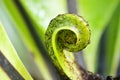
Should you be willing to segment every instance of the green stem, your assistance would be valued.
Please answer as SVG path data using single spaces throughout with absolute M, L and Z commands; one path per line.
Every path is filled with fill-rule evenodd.
M 75 14 L 61 14 L 63 15 L 59 15 L 51 21 L 49 25 L 45 35 L 46 35 L 46 46 L 53 61 L 53 62 L 58 69 L 62 75 L 66 75 L 70 80 L 82 80 L 81 70 L 80 69 L 76 61 L 73 53 L 76 52 L 77 52 L 83 49 L 88 45 L 90 37 L 90 31 L 87 23 L 82 17 L 74 15 Z

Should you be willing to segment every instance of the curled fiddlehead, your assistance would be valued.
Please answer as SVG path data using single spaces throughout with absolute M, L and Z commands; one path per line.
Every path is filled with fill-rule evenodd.
M 82 80 L 81 73 L 81 72 L 80 68 L 79 68 L 74 56 L 74 52 L 77 52 L 83 49 L 88 45 L 90 38 L 90 31 L 87 23 L 82 17 L 72 14 L 62 14 L 60 15 L 59 15 L 55 18 L 52 20 L 51 21 L 47 29 L 45 34 L 46 36 L 45 35 L 45 40 L 46 46 L 49 52 L 50 57 L 52 58 L 53 62 L 62 75 L 66 75 L 70 80 Z

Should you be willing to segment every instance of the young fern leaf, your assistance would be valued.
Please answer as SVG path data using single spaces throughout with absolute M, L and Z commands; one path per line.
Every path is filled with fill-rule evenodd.
M 45 37 L 46 46 L 53 61 L 53 62 L 61 74 L 61 75 L 65 76 L 65 78 L 72 80 L 82 80 L 82 74 L 80 68 L 77 63 L 74 56 L 74 52 L 76 52 L 80 51 L 85 48 L 88 44 L 90 39 L 90 30 L 87 23 L 82 17 L 72 14 L 63 14 L 59 15 L 51 21 L 46 32 Z

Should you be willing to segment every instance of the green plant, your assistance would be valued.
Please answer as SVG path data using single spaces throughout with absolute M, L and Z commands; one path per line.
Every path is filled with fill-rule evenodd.
M 46 45 L 50 55 L 53 61 L 53 63 L 54 63 L 61 74 L 61 75 L 65 76 L 66 74 L 68 78 L 69 77 L 70 80 L 82 80 L 82 75 L 79 67 L 75 59 L 74 52 L 80 51 L 81 50 L 87 46 L 89 42 L 90 36 L 90 31 L 88 26 L 88 22 L 87 24 L 82 17 L 79 17 L 75 15 L 71 14 L 63 14 L 59 15 L 51 21 L 49 25 L 45 35 L 46 35 Z
M 41 80 L 60 80 L 64 76 L 60 74 L 64 72 L 64 71 L 57 70 L 52 63 L 52 62 L 56 64 L 57 64 L 57 62 L 51 61 L 49 54 L 48 56 L 49 48 L 47 52 L 45 45 L 45 33 L 47 29 L 49 23 L 51 19 L 53 19 L 56 15 L 66 13 L 67 11 L 66 5 L 68 0 L 18 0 L 20 1 L 15 0 L 0 0 L 0 21 L 3 25 L 6 33 L 13 46 L 17 52 L 17 54 L 27 69 L 34 79 Z M 88 70 L 95 73 L 99 73 L 105 76 L 109 75 L 116 76 L 119 63 L 119 55 L 120 49 L 119 51 L 120 43 L 120 20 L 120 1 L 118 0 L 102 0 L 98 1 L 94 0 L 73 0 L 76 1 L 77 5 L 75 5 L 77 8 L 78 12 L 74 12 L 84 17 L 85 20 L 87 20 L 90 26 L 91 32 L 91 36 L 90 45 L 81 52 L 85 54 L 83 54 L 84 66 L 86 66 L 86 70 L 82 69 L 81 68 L 81 72 L 83 71 L 86 76 L 92 76 L 92 77 L 96 76 L 98 80 L 97 76 L 86 71 L 87 70 Z M 67 31 L 59 29 L 57 34 L 63 34 L 60 36 L 58 35 L 63 42 L 64 40 L 64 36 L 62 31 L 65 31 L 65 34 L 69 33 L 70 34 L 74 34 L 69 36 L 72 37 L 76 38 L 75 35 L 78 34 L 67 29 Z M 70 37 L 67 41 L 68 43 L 72 43 L 71 38 Z M 1 68 L 0 70 L 3 74 L 0 75 L 5 75 L 4 71 Z M 1 42 L 0 45 L 3 46 L 5 42 Z M 68 71 L 66 76 L 71 75 Z M 69 53 L 69 51 L 64 50 L 65 53 Z M 77 61 L 77 64 L 81 65 L 81 63 Z M 73 58 L 74 59 L 73 55 L 70 54 Z M 74 2 L 71 6 L 73 7 Z M 67 21 L 62 20 L 66 23 Z M 59 60 L 58 64 L 61 61 Z M 68 56 L 70 55 L 65 54 Z M 74 75 L 71 76 L 75 77 Z M 69 44 L 64 44 L 67 45 Z M 80 53 L 75 53 L 78 54 Z M 65 73 L 66 75 L 66 70 Z M 108 79 L 110 78 L 109 76 Z
M 25 80 L 23 79 L 28 80 L 33 80 L 32 78 L 25 68 L 18 56 L 9 39 L 5 32 L 5 30 L 4 30 L 2 25 L 1 24 L 0 22 L 0 79 L 8 80 L 12 79 L 13 80 Z

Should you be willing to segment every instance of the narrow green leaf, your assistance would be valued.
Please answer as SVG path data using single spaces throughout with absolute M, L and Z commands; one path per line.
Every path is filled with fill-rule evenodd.
M 87 65 L 88 70 L 93 71 L 91 72 L 95 72 L 96 68 L 97 70 L 97 66 L 98 62 L 97 64 L 98 52 L 98 46 L 101 36 L 102 33 L 113 14 L 116 8 L 119 3 L 119 0 L 98 0 L 100 1 L 94 0 L 77 0 L 78 2 L 78 6 L 79 14 L 85 18 L 89 23 L 91 27 L 90 28 L 92 33 L 91 36 L 91 43 L 88 47 L 88 48 L 84 50 L 85 54 L 84 55 L 86 61 L 85 61 Z
M 53 79 L 51 75 L 49 70 L 47 69 L 49 69 L 46 63 L 41 54 L 41 53 L 38 48 L 29 30 L 25 22 L 24 21 L 24 20 L 16 6 L 14 1 L 13 0 L 7 1 L 8 0 L 3 0 L 2 2 L 5 8 L 5 11 L 6 9 L 8 15 L 10 16 L 12 23 L 13 25 L 14 23 L 15 27 L 19 33 L 21 38 L 22 39 L 24 43 L 27 48 L 27 49 L 30 53 L 31 54 L 34 56 L 33 60 L 37 66 L 38 70 L 38 72 L 42 73 L 43 78 L 46 80 L 51 80 Z
M 2 78 L 4 80 L 10 80 L 9 76 L 8 76 L 4 70 L 0 67 L 0 78 Z
M 0 74 L 5 76 L 0 76 L 0 79 L 3 79 L 8 80 L 8 75 L 9 77 L 10 78 L 14 78 L 14 75 L 18 75 L 17 74 L 20 76 L 16 76 L 16 80 L 17 78 L 23 80 L 23 79 L 28 80 L 33 80 L 25 68 L 18 56 L 15 50 L 7 36 L 1 24 L 0 25 L 0 54 L 1 56 L 0 57 L 1 61 L 3 60 L 5 62 L 1 62 L 0 61 L 0 72 L 1 70 Z M 16 74 L 13 72 L 18 72 Z
M 33 55 L 32 55 L 25 45 L 25 44 L 20 36 L 18 32 L 15 28 L 15 26 L 12 21 L 10 17 L 10 15 L 8 15 L 6 10 L 4 6 L 3 7 L 2 3 L 0 3 L 0 20 L 3 24 L 6 32 L 7 33 L 9 38 L 15 49 L 18 55 L 25 66 L 29 72 L 30 74 L 36 78 L 42 79 L 42 75 L 41 77 L 40 72 L 37 71 L 39 71 L 36 65 L 35 64 Z
M 105 38 L 105 45 L 104 43 L 105 47 L 105 62 L 104 66 L 105 66 L 104 70 L 103 70 L 105 75 L 111 75 L 115 76 L 116 74 L 119 63 L 120 49 L 119 50 L 120 46 L 120 5 L 119 5 L 113 15 L 110 22 L 109 23 L 108 27 L 106 31 Z

